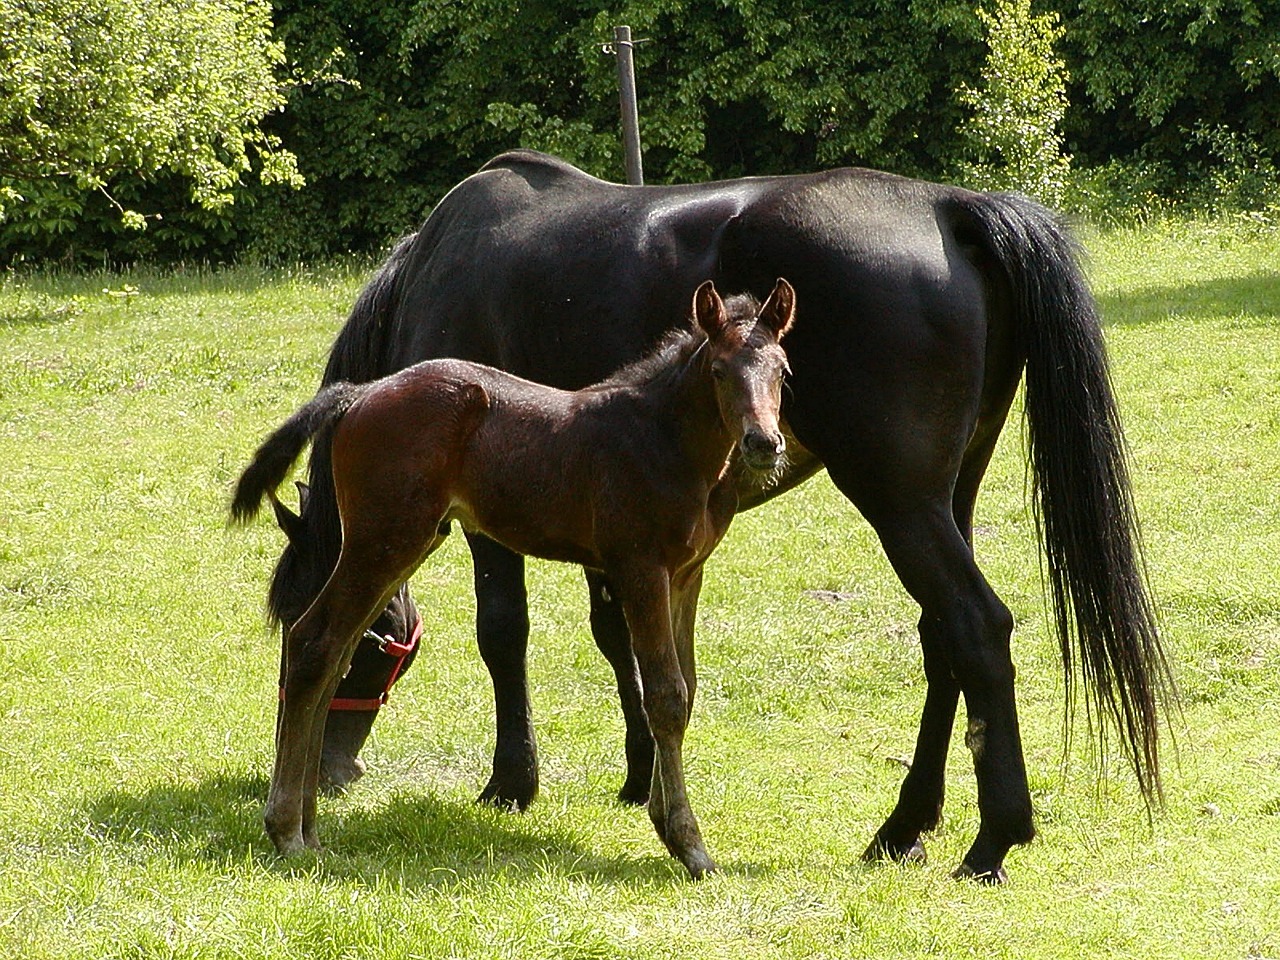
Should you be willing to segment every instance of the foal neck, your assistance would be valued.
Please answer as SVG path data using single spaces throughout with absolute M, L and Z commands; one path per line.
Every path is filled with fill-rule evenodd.
M 711 353 L 708 340 L 703 339 L 683 364 L 675 380 L 671 406 L 684 452 L 700 473 L 719 477 L 733 449 L 736 439 L 724 421 L 721 413 L 711 369 Z

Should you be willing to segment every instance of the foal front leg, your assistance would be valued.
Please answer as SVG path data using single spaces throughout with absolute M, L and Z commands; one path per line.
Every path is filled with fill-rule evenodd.
M 648 812 L 659 835 L 672 855 L 682 862 L 694 880 L 716 869 L 705 849 L 698 824 L 688 801 L 683 769 L 682 742 L 688 719 L 688 695 L 673 634 L 670 582 L 666 571 L 660 568 L 613 580 L 623 584 L 623 606 L 633 639 L 633 645 L 642 680 L 644 705 L 657 752 Z

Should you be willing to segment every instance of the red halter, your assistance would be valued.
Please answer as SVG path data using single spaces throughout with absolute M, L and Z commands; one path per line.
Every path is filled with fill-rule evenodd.
M 397 660 L 387 680 L 383 691 L 379 696 L 371 698 L 333 698 L 329 706 L 329 711 L 377 711 L 387 702 L 390 691 L 401 673 L 407 658 L 417 647 L 424 629 L 422 618 L 418 617 L 408 638 L 404 643 L 398 642 L 389 637 L 382 637 L 371 631 L 366 632 L 364 639 L 370 639 L 377 643 L 381 651 Z M 285 696 L 283 686 L 279 692 L 279 698 L 282 702 Z

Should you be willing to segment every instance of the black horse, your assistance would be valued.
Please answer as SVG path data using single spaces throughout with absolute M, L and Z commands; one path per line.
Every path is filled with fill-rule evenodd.
M 365 288 L 331 351 L 323 382 L 371 380 L 428 358 L 457 356 L 570 390 L 599 380 L 657 343 L 701 279 L 764 296 L 780 274 L 795 284 L 801 320 L 788 342 L 792 373 L 784 410 L 792 440 L 788 471 L 768 490 L 743 483 L 738 506 L 751 507 L 823 468 L 873 526 L 899 578 L 921 608 L 919 627 L 928 686 L 914 758 L 894 809 L 867 848 L 867 858 L 922 859 L 921 834 L 937 825 L 943 801 L 945 759 L 960 695 L 964 694 L 982 823 L 956 875 L 999 881 L 1007 851 L 1035 833 L 1015 706 L 1010 613 L 974 563 L 971 520 L 977 491 L 1023 374 L 1035 507 L 1071 706 L 1077 670 L 1090 694 L 1090 715 L 1114 722 L 1146 798 L 1158 797 L 1160 704 L 1173 691 L 1145 583 L 1122 438 L 1097 315 L 1069 235 L 1051 212 L 1019 194 L 986 194 L 859 169 L 680 186 L 628 187 L 600 181 L 553 157 L 519 150 L 499 156 L 447 194 L 417 233 L 403 239 Z M 525 671 L 528 624 L 522 558 L 478 535 L 467 534 L 474 562 L 479 648 L 493 679 L 498 715 L 494 770 L 481 799 L 522 809 L 537 791 L 537 762 Z M 311 453 L 309 495 L 299 514 L 277 511 L 290 539 L 273 576 L 269 609 L 283 625 L 300 616 L 334 568 L 341 536 L 324 444 Z M 593 635 L 615 671 L 627 725 L 625 801 L 643 802 L 654 758 L 625 620 L 601 574 L 587 569 Z M 374 712 L 332 716 L 326 735 L 330 779 L 347 779 Z M 402 661 L 363 643 L 346 682 L 385 690 Z M 409 636 L 408 594 L 401 594 L 382 622 L 395 641 Z

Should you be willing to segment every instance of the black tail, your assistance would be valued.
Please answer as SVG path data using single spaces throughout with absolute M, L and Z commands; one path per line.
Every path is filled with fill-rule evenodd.
M 1173 703 L 1175 688 L 1161 644 L 1149 592 L 1127 466 L 1127 454 L 1112 388 L 1097 309 L 1081 271 L 1077 246 L 1055 214 L 1017 194 L 990 194 L 964 205 L 980 223 L 991 248 L 1006 270 L 1018 319 L 1018 335 L 1027 353 L 1025 401 L 1037 528 L 1047 561 L 1047 576 L 1065 670 L 1068 712 L 1075 699 L 1075 661 L 1091 695 L 1086 703 L 1091 723 L 1105 745 L 1108 717 L 1115 722 L 1143 793 L 1150 800 L 1162 796 L 1159 765 L 1160 709 Z
M 292 415 L 261 444 L 249 465 L 239 477 L 230 509 L 231 521 L 245 523 L 255 516 L 265 495 L 272 494 L 283 481 L 306 446 L 317 434 L 336 423 L 366 389 L 361 386 L 338 382 L 327 387 Z

